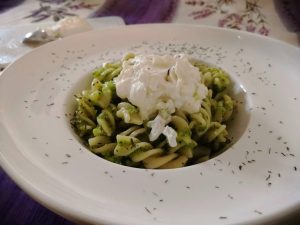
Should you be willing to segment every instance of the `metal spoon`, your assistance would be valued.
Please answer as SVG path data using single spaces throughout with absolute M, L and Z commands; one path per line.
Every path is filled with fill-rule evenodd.
M 59 38 L 59 36 L 57 35 L 49 34 L 46 29 L 38 29 L 32 32 L 27 33 L 24 38 L 22 42 L 25 44 L 31 44 L 29 45 L 36 44 L 43 44 L 48 42 L 53 41 Z

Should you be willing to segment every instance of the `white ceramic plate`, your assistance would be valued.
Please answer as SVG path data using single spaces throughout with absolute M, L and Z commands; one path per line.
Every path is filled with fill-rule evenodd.
M 300 76 L 300 50 L 274 40 L 241 32 L 205 27 L 182 25 L 138 25 L 90 32 L 67 38 L 41 47 L 21 58 L 6 69 L 0 78 L 0 158 L 2 167 L 20 186 L 34 198 L 49 208 L 73 221 L 96 224 L 128 224 L 132 225 L 157 224 L 255 224 L 275 219 L 289 212 L 300 204 L 300 157 L 299 146 Z M 111 163 L 96 156 L 83 147 L 70 127 L 69 120 L 75 105 L 72 95 L 84 87 L 88 79 L 86 75 L 103 62 L 121 58 L 125 52 L 146 53 L 169 53 L 184 52 L 194 57 L 219 66 L 229 72 L 235 83 L 234 94 L 239 100 L 239 111 L 232 123 L 231 131 L 235 142 L 228 151 L 204 163 L 180 169 L 166 170 L 147 170 L 126 167 Z

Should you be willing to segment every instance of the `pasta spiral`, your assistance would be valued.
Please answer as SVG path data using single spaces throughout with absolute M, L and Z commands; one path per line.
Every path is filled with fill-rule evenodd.
M 207 65 L 200 63 L 197 63 L 193 64 L 197 67 L 198 67 L 202 74 L 204 84 L 210 89 L 211 89 L 216 92 L 220 92 L 226 89 L 230 84 L 230 80 L 228 76 L 223 70 L 216 68 L 207 66 Z
M 132 162 L 137 164 L 142 163 L 145 168 L 152 168 L 150 169 L 159 168 L 170 168 L 175 166 L 178 167 L 184 166 L 188 159 L 188 158 L 182 155 L 180 156 L 176 153 L 170 151 L 166 151 L 158 146 L 154 147 L 148 142 L 141 141 L 136 137 L 146 132 L 146 129 L 138 126 L 133 126 L 128 129 L 116 137 L 117 141 L 117 144 L 114 150 L 114 155 L 123 157 L 125 156 L 131 158 Z

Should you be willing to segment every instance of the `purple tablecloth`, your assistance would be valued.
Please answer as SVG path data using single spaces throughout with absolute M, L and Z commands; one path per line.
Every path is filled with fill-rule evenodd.
M 119 16 L 123 18 L 126 24 L 169 22 L 188 22 L 201 23 L 204 18 L 206 24 L 221 26 L 237 29 L 243 29 L 264 35 L 279 36 L 287 41 L 292 40 L 291 36 L 287 36 L 287 32 L 292 35 L 299 33 L 299 10 L 300 8 L 296 1 L 287 1 L 289 0 L 275 1 L 273 5 L 278 12 L 278 16 L 285 15 L 283 21 L 286 26 L 286 31 L 280 33 L 271 21 L 270 17 L 265 16 L 260 7 L 258 4 L 266 3 L 266 1 L 237 1 L 246 3 L 246 7 L 258 7 L 252 12 L 262 16 L 264 20 L 254 28 L 251 23 L 239 20 L 234 23 L 229 19 L 236 18 L 241 18 L 241 13 L 233 12 L 227 9 L 235 2 L 230 0 L 194 1 L 164 0 L 128 0 L 124 1 L 108 0 L 103 4 L 96 4 L 96 0 L 92 5 L 82 0 L 27 0 L 8 0 L 0 2 L 0 15 L 10 16 L 10 12 L 14 13 L 19 6 L 21 10 L 25 7 L 28 11 L 22 19 L 37 23 L 44 20 L 58 20 L 68 15 L 80 14 L 80 10 L 90 17 L 115 16 Z M 0 225 L 19 225 L 23 224 L 42 225 L 63 225 L 73 224 L 48 210 L 32 199 L 19 188 L 15 184 L 5 173 L 0 167 Z M 216 10 L 223 10 L 224 15 L 217 20 L 212 20 L 208 22 L 207 18 L 219 11 Z M 300 218 L 296 216 L 284 222 L 286 224 L 300 224 Z M 215 10 L 209 11 L 205 7 L 211 4 Z M 24 5 L 28 4 L 36 7 L 29 10 Z M 287 18 L 293 21 L 292 23 L 286 23 Z M 4 25 L 12 24 L 7 20 Z M 286 9 L 284 13 L 277 9 Z M 38 2 L 39 4 L 33 5 L 33 2 Z M 275 224 L 284 223 L 277 221 Z M 221 2 L 224 5 L 216 5 Z

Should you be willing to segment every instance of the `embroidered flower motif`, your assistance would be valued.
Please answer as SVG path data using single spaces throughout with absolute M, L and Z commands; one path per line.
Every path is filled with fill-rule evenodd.
M 217 7 L 216 7 L 212 5 L 206 5 L 204 8 L 204 9 L 197 11 L 192 12 L 190 15 L 191 17 L 192 15 L 194 19 L 200 19 L 205 18 L 209 16 L 217 11 Z
M 255 32 L 256 28 L 257 27 L 253 24 L 251 23 L 246 26 L 246 30 L 249 32 Z
M 242 25 L 242 22 L 243 20 L 241 16 L 235 13 L 233 13 L 228 15 L 223 19 L 219 20 L 219 24 L 218 22 L 219 27 L 224 27 L 236 29 L 240 30 Z
M 258 4 L 259 0 L 246 0 L 244 10 L 237 12 L 233 12 L 232 9 L 235 2 L 234 0 L 215 0 L 215 2 L 209 1 L 186 1 L 185 4 L 194 7 L 199 8 L 188 15 L 192 16 L 194 20 L 206 18 L 212 15 L 217 13 L 220 17 L 218 24 L 219 27 L 223 27 L 241 30 L 245 30 L 249 32 L 258 33 L 266 36 L 269 34 L 270 30 L 266 21 L 266 18 L 261 11 L 261 9 Z
M 186 1 L 185 4 L 195 6 L 196 5 L 200 5 L 201 6 L 205 4 L 205 2 L 204 1 L 200 1 L 192 0 L 190 1 Z
M 38 22 L 46 19 L 51 18 L 55 21 L 57 21 L 67 16 L 75 16 L 77 15 L 71 11 L 73 11 L 81 9 L 92 9 L 97 6 L 99 5 L 97 4 L 92 4 L 86 3 L 82 0 L 76 0 L 78 1 L 70 0 L 39 0 L 40 2 L 40 7 L 37 9 L 32 11 L 30 15 L 29 15 L 24 18 L 33 18 L 33 22 Z
M 269 32 L 269 28 L 268 30 L 264 25 L 257 31 L 262 35 L 268 36 Z

